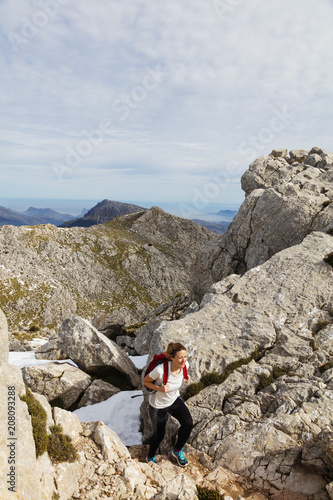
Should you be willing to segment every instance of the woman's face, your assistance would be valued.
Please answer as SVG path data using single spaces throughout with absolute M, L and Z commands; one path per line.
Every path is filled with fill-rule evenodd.
M 183 368 L 185 366 L 187 359 L 187 354 L 185 350 L 181 350 L 183 351 L 178 351 L 173 358 L 170 358 L 177 364 L 175 365 L 179 368 Z

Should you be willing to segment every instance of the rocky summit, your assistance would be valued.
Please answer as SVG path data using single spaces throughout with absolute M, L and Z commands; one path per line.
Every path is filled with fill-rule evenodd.
M 333 218 L 333 154 L 328 154 L 321 148 L 315 147 L 308 151 L 301 149 L 293 150 L 288 153 L 286 149 L 274 149 L 271 154 L 256 159 L 242 177 L 241 182 L 246 198 L 225 234 L 217 238 L 199 252 L 193 270 L 191 293 L 193 300 L 200 301 L 210 285 L 233 273 L 240 274 L 261 264 L 284 248 L 300 243 L 309 232 L 323 229 Z
M 196 251 L 216 235 L 190 221 L 173 216 L 154 206 L 149 210 L 121 216 L 107 223 L 89 228 L 58 228 L 52 225 L 25 227 L 4 226 L 0 228 L 0 304 L 6 314 L 10 330 L 25 328 L 33 326 L 55 328 L 73 312 L 91 320 L 96 314 L 117 312 L 128 325 L 140 321 L 157 306 L 171 298 L 181 291 L 188 291 L 190 284 L 190 270 Z

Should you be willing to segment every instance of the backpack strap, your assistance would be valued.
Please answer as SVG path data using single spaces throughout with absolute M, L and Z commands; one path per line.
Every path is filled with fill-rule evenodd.
M 168 380 L 168 361 L 166 358 L 163 362 L 164 369 L 163 380 L 163 384 L 166 385 Z
M 166 385 L 168 380 L 168 361 L 166 358 L 163 362 L 164 370 L 163 380 L 163 384 Z M 184 379 L 186 379 L 188 378 L 188 374 L 186 364 L 183 368 L 183 375 Z

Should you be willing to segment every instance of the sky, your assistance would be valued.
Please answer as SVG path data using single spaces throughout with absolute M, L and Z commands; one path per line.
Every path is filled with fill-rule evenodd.
M 127 446 L 142 444 L 142 434 L 140 431 L 140 409 L 143 399 L 143 394 L 140 389 L 135 391 L 123 391 L 100 403 L 83 407 L 74 412 L 78 417 L 81 422 L 101 421 L 117 433 L 123 443 Z M 9 363 L 20 368 L 27 366 L 38 366 L 50 363 L 50 360 L 44 360 L 36 359 L 34 350 L 25 352 L 9 352 Z M 144 368 L 147 362 L 148 354 L 141 356 L 129 356 L 139 370 Z M 55 361 L 58 363 L 68 363 L 78 367 L 72 360 Z M 42 344 L 46 342 L 42 340 L 36 344 Z
M 292 149 L 319 146 L 329 152 L 333 151 L 333 127 L 331 117 L 333 84 L 332 31 L 333 0 L 181 0 L 93 0 L 2 0 L 0 7 L 0 39 L 1 163 L 0 206 L 3 198 L 26 198 L 100 200 L 106 199 L 143 204 L 176 203 L 184 213 L 191 208 L 206 210 L 209 205 L 241 204 L 245 197 L 240 183 L 241 176 L 253 160 L 277 147 Z

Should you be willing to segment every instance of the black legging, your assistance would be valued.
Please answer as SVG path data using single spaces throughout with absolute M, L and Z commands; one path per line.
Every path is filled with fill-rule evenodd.
M 148 454 L 151 457 L 155 456 L 158 448 L 163 439 L 165 432 L 167 416 L 168 412 L 170 414 L 178 420 L 181 426 L 178 433 L 178 438 L 175 447 L 178 451 L 184 446 L 190 434 L 193 427 L 193 421 L 190 413 L 187 407 L 181 398 L 179 396 L 172 405 L 168 407 L 159 409 L 149 406 L 149 411 L 154 433 L 150 441 L 150 448 Z

